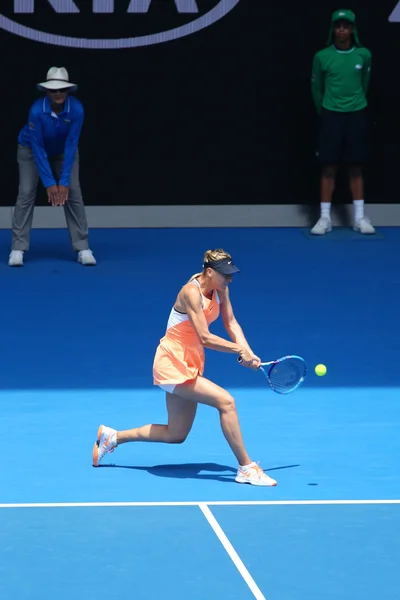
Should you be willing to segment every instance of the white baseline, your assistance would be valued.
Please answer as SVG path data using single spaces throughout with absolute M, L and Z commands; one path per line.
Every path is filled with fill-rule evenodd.
M 296 505 L 300 506 L 311 505 L 400 505 L 400 499 L 360 499 L 356 500 L 346 499 L 341 499 L 337 500 L 287 500 L 265 501 L 185 501 L 181 502 L 177 501 L 155 502 L 150 501 L 134 502 L 68 502 L 26 503 L 0 503 L 0 509 L 41 508 L 81 508 L 104 507 L 156 507 L 179 506 L 247 506 L 275 506 Z

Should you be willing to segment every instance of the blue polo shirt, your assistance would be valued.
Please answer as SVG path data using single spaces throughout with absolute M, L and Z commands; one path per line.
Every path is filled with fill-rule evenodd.
M 28 122 L 19 134 L 18 141 L 19 145 L 31 147 L 40 177 L 45 188 L 52 186 L 57 184 L 50 166 L 49 158 L 62 155 L 64 156 L 61 176 L 58 185 L 69 186 L 71 172 L 74 161 L 84 117 L 84 111 L 82 103 L 74 97 L 67 96 L 63 111 L 57 114 L 53 113 L 48 97 L 42 98 L 35 101 L 31 107 Z

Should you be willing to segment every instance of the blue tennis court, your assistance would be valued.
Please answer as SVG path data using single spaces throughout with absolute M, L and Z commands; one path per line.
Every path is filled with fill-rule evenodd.
M 346 230 L 336 230 L 331 238 L 312 239 L 302 229 L 229 229 L 91 230 L 91 246 L 99 263 L 95 269 L 77 265 L 65 230 L 32 230 L 32 247 L 21 270 L 7 267 L 10 232 L 0 231 L 1 320 L 2 324 L 0 403 L 3 443 L 0 495 L 0 598 L 7 600 L 91 599 L 127 595 L 139 600 L 356 600 L 397 600 L 400 583 L 400 471 L 400 376 L 398 368 L 400 276 L 398 266 L 399 228 L 379 228 L 378 235 L 367 238 Z M 92 467 L 91 452 L 100 422 L 120 430 L 166 419 L 164 392 L 152 386 L 152 360 L 178 289 L 201 267 L 204 250 L 221 246 L 232 254 L 241 271 L 230 286 L 234 311 L 256 353 L 266 360 L 292 352 L 304 356 L 311 370 L 302 388 L 285 398 L 269 391 L 263 375 L 240 367 L 231 355 L 207 351 L 206 375 L 235 395 L 247 451 L 279 483 L 274 489 L 235 484 L 236 462 L 220 430 L 218 412 L 200 405 L 191 434 L 183 445 L 125 444 L 106 457 L 98 470 Z M 318 378 L 312 370 L 317 363 L 327 364 L 327 376 Z M 224 336 L 220 320 L 211 330 Z

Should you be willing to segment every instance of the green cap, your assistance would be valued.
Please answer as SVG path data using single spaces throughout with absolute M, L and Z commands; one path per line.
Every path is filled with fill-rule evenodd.
M 356 25 L 356 17 L 354 12 L 349 9 L 341 9 L 336 11 L 332 15 L 330 33 L 329 31 L 328 45 L 331 45 L 333 42 L 333 31 L 334 23 L 341 20 L 345 20 L 351 23 L 354 27 L 353 35 L 355 44 L 360 47 L 361 44 L 359 40 L 358 31 Z
M 356 16 L 355 16 L 354 12 L 348 9 L 341 9 L 343 10 L 338 10 L 333 13 L 332 18 L 332 23 L 333 23 L 340 20 L 344 20 L 348 21 L 353 24 L 355 24 L 356 20 Z

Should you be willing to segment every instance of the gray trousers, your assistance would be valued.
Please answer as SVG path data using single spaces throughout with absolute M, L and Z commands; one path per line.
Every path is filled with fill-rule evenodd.
M 34 208 L 39 180 L 39 175 L 32 151 L 29 147 L 25 147 L 18 144 L 17 155 L 19 170 L 19 187 L 17 200 L 14 211 L 12 223 L 12 249 L 25 251 L 29 250 L 30 233 L 32 225 Z M 88 228 L 85 209 L 82 196 L 79 179 L 79 154 L 77 150 L 71 173 L 68 199 L 63 208 L 73 249 L 77 251 L 88 249 Z M 59 156 L 49 160 L 55 179 L 59 181 L 63 164 L 63 156 Z

